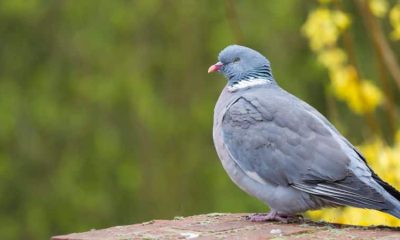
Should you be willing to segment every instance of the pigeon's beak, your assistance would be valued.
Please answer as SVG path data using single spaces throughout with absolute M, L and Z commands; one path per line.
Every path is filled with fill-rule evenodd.
M 220 70 L 220 69 L 223 65 L 223 63 L 219 62 L 217 62 L 217 63 L 209 67 L 208 72 L 209 73 L 215 72 Z

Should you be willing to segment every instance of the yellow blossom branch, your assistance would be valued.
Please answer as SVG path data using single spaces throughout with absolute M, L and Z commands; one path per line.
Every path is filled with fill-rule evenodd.
M 356 59 L 354 51 L 354 47 L 353 40 L 349 32 L 350 31 L 345 30 L 343 34 L 343 38 L 344 46 L 346 50 L 349 55 L 349 60 L 351 64 L 354 68 L 356 72 L 357 78 L 353 78 L 360 84 L 360 79 L 361 75 Z M 379 127 L 379 123 L 376 116 L 372 113 L 369 111 L 365 111 L 365 119 L 368 126 L 372 133 L 373 133 L 377 136 L 381 136 L 381 132 Z M 360 94 L 360 99 L 363 103 L 364 107 L 366 105 L 365 102 L 366 104 L 365 94 L 361 93 L 363 94 Z
M 332 45 L 336 45 L 337 37 L 339 36 L 339 32 L 336 33 L 335 37 L 327 38 L 328 41 L 322 42 L 322 45 L 328 43 L 328 47 L 325 46 L 325 50 L 321 50 L 321 47 L 313 49 L 315 50 L 319 56 L 319 60 L 327 67 L 330 72 L 333 86 L 337 97 L 348 102 L 351 109 L 356 112 L 363 115 L 366 123 L 369 128 L 371 133 L 375 136 L 380 136 L 382 135 L 377 118 L 373 111 L 379 101 L 380 95 L 377 89 L 368 82 L 364 80 L 361 80 L 361 74 L 358 67 L 354 51 L 354 46 L 352 38 L 348 30 L 349 22 L 344 17 L 345 15 L 342 9 L 341 2 L 337 1 L 334 1 L 337 10 L 332 12 L 332 16 L 344 16 L 340 18 L 336 17 L 336 19 L 344 19 L 341 21 L 336 21 L 337 28 L 342 29 L 343 44 L 348 55 Z M 312 19 L 308 24 L 306 23 L 304 27 L 305 32 L 310 36 L 318 32 L 318 26 L 313 26 L 314 19 Z M 324 8 L 316 12 L 319 13 L 319 17 L 326 16 L 321 14 L 322 13 L 328 14 L 328 9 Z M 321 37 L 319 35 L 313 38 L 319 45 L 315 44 L 314 46 L 320 46 Z M 372 92 L 378 98 L 372 101 L 372 96 L 367 96 L 367 92 Z M 346 64 L 346 60 L 347 56 L 349 61 L 350 65 Z M 318 16 L 317 14 L 311 16 Z M 311 47 L 313 46 L 311 42 Z
M 376 45 L 378 50 L 381 54 L 385 63 L 397 86 L 400 91 L 400 70 L 398 62 L 392 50 L 385 37 L 382 29 L 380 25 L 377 21 L 371 14 L 370 9 L 366 5 L 364 0 L 354 0 L 360 10 L 368 28 L 371 31 L 367 31 L 371 34 L 372 39 Z
M 392 76 L 400 89 L 400 72 L 397 61 L 388 43 L 387 42 L 382 29 L 379 23 L 376 18 L 372 15 L 371 11 L 363 0 L 355 0 L 356 3 L 361 13 L 365 25 L 372 40 L 373 46 L 378 59 L 379 78 L 381 82 L 383 90 L 385 93 L 384 102 L 384 106 L 386 110 L 387 118 L 389 124 L 390 134 L 390 139 L 393 139 L 396 128 L 397 119 L 396 108 L 393 100 L 393 96 L 390 87 L 385 69 L 388 67 L 392 74 L 397 74 L 396 77 Z

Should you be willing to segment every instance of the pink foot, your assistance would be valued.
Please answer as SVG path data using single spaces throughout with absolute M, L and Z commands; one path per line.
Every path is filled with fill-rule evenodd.
M 260 222 L 273 221 L 277 221 L 286 223 L 293 222 L 298 222 L 298 221 L 303 219 L 304 218 L 300 215 L 294 215 L 280 214 L 276 211 L 275 210 L 271 210 L 268 214 L 260 214 L 262 213 L 254 214 L 250 215 L 245 218 L 253 222 Z

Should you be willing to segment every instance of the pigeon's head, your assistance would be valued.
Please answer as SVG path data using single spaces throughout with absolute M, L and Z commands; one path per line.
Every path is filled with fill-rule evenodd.
M 258 52 L 254 50 L 247 47 L 236 45 L 230 45 L 221 51 L 219 54 L 217 63 L 213 65 L 208 69 L 208 73 L 215 72 L 219 72 L 223 74 L 229 81 L 238 81 L 251 78 L 264 78 L 270 80 L 272 79 L 270 64 L 268 60 L 262 55 Z

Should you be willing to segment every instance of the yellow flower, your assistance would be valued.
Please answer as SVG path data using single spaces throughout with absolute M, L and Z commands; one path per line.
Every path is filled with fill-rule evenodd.
M 369 7 L 371 11 L 375 16 L 380 17 L 384 17 L 388 10 L 388 2 L 385 0 L 369 0 Z
M 359 82 L 355 81 L 350 83 L 347 85 L 347 90 L 345 100 L 350 108 L 356 113 L 359 114 L 361 114 L 365 112 L 364 107 L 364 102 L 365 102 L 362 96 Z
M 344 66 L 330 72 L 330 78 L 332 82 L 333 88 L 335 93 L 339 99 L 345 100 L 348 98 L 349 92 L 355 87 L 353 86 L 356 82 L 358 77 L 357 73 L 354 67 L 350 65 L 347 66 Z
M 365 80 L 363 80 L 361 84 L 361 92 L 363 99 L 362 98 L 363 104 L 363 111 L 368 112 L 370 112 L 374 110 L 382 101 L 382 94 L 380 90 L 374 85 L 369 81 Z
M 335 95 L 340 99 L 346 101 L 349 106 L 355 113 L 362 114 L 369 112 L 374 111 L 377 106 L 381 103 L 382 99 L 382 94 L 380 90 L 374 85 L 370 81 L 364 80 L 359 80 L 358 77 L 357 72 L 353 66 L 348 65 L 346 66 L 339 67 L 332 71 L 331 70 L 330 76 Z
M 382 94 L 378 88 L 370 82 L 366 80 L 361 81 L 347 84 L 348 90 L 345 97 L 349 106 L 355 113 L 362 114 L 374 111 L 377 106 L 381 103 L 382 98 Z
M 337 47 L 333 47 L 335 48 L 331 48 L 324 50 L 321 51 L 318 56 L 318 61 L 327 68 L 331 71 L 333 71 L 341 66 L 345 65 L 344 64 L 347 60 L 347 56 L 345 52 L 341 49 Z
M 325 47 L 332 46 L 335 44 L 339 36 L 340 32 L 349 26 L 350 22 L 348 16 L 344 13 L 340 11 L 332 11 L 326 8 L 318 8 L 311 12 L 302 28 L 302 32 L 309 38 L 311 47 L 315 52 Z
M 340 30 L 344 30 L 349 27 L 350 23 L 350 19 L 349 16 L 341 11 L 335 10 L 337 11 L 333 11 L 332 14 L 333 20 L 336 25 Z
M 393 28 L 393 30 L 390 35 L 393 40 L 400 40 L 400 4 L 397 4 L 391 9 L 389 14 L 390 22 Z

